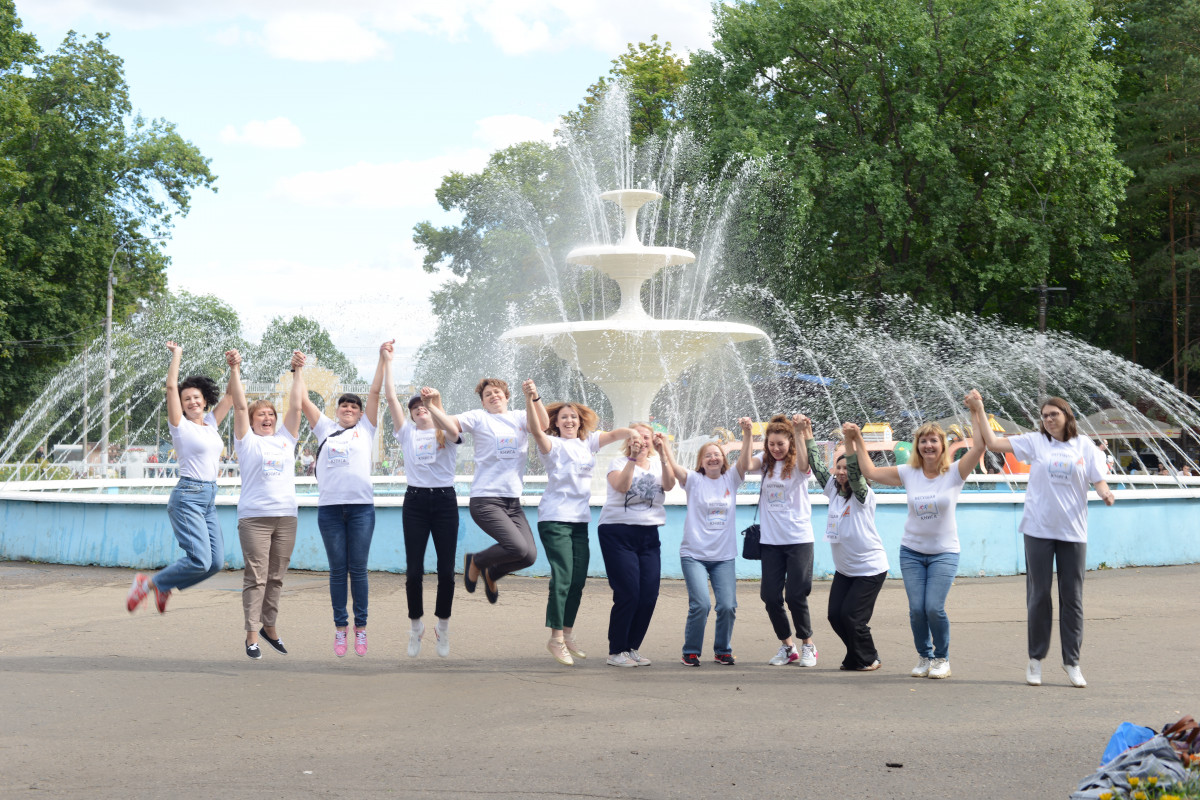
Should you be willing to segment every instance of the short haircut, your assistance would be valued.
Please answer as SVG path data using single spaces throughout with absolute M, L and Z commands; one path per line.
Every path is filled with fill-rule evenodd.
M 205 412 L 216 405 L 220 398 L 220 390 L 215 381 L 205 376 L 195 375 L 188 377 L 178 385 L 178 391 L 181 398 L 184 390 L 191 388 L 197 389 L 201 394 L 205 402 Z
M 351 403 L 357 405 L 361 411 L 365 407 L 362 399 L 359 395 L 352 393 L 345 393 L 338 397 L 336 405 L 339 406 L 344 403 Z
M 507 382 L 498 378 L 485 377 L 479 381 L 475 389 L 475 393 L 482 399 L 483 392 L 489 386 L 494 386 L 500 389 L 505 394 L 506 398 L 511 398 L 511 394 Z
M 278 412 L 271 401 L 267 399 L 258 399 L 248 405 L 247 413 L 253 430 L 253 420 L 255 412 L 260 409 L 265 407 L 270 408 L 275 415 L 278 422 Z

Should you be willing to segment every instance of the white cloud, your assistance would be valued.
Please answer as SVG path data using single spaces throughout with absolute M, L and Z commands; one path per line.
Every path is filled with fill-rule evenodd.
M 266 21 L 264 28 L 266 48 L 272 56 L 292 60 L 318 62 L 334 61 L 356 63 L 387 56 L 391 51 L 380 36 L 364 27 L 350 15 L 330 13 L 288 13 Z
M 360 162 L 352 166 L 334 170 L 305 172 L 277 181 L 272 194 L 276 197 L 311 207 L 334 208 L 340 207 L 377 209 L 426 207 L 435 203 L 435 191 L 449 171 L 477 172 L 485 165 L 489 152 L 482 149 L 473 149 L 453 154 L 422 160 L 411 160 L 389 163 Z
M 234 125 L 228 125 L 220 132 L 220 140 L 227 144 L 242 144 L 262 148 L 275 149 L 300 147 L 305 142 L 300 129 L 286 117 L 278 117 L 271 120 L 263 121 L 255 120 L 245 123 L 240 132 Z
M 509 114 L 488 117 L 477 121 L 473 138 L 491 151 L 495 151 L 519 142 L 532 141 L 552 142 L 555 130 L 558 126 L 558 119 L 547 122 L 520 115 Z

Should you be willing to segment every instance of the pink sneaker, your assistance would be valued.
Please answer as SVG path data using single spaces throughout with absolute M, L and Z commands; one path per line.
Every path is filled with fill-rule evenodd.
M 335 630 L 334 654 L 340 658 L 345 656 L 347 653 L 347 632 L 344 630 Z
M 147 576 L 142 573 L 137 573 L 134 578 L 130 589 L 127 596 L 127 610 L 132 614 L 146 599 L 151 589 L 151 585 Z
M 171 591 L 169 590 L 164 592 L 157 589 L 157 587 L 151 586 L 152 590 L 155 596 L 155 604 L 158 611 L 161 614 L 165 613 L 167 603 L 171 595 Z
M 355 633 L 356 637 L 354 647 L 356 655 L 360 656 L 365 656 L 368 648 L 367 633 L 365 628 L 355 628 Z

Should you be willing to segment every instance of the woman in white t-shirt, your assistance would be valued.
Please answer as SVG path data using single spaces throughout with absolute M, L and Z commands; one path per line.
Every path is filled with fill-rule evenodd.
M 343 658 L 348 652 L 348 593 L 352 595 L 355 631 L 354 652 L 361 657 L 368 652 L 367 626 L 369 591 L 367 566 L 375 522 L 373 486 L 371 482 L 373 448 L 384 367 L 384 351 L 389 342 L 380 346 L 380 356 L 366 403 L 357 394 L 345 393 L 338 397 L 334 419 L 327 418 L 307 396 L 303 403 L 303 411 L 318 442 L 314 471 L 318 484 L 318 524 L 329 563 L 329 587 L 335 627 L 334 654 Z
M 242 595 L 246 637 L 246 653 L 250 658 L 261 659 L 260 636 L 282 655 L 288 653 L 276 627 L 282 585 L 295 544 L 297 525 L 297 503 L 295 489 L 295 448 L 299 433 L 302 403 L 307 394 L 302 375 L 305 355 L 294 350 L 291 365 L 293 378 L 282 428 L 278 427 L 277 411 L 269 399 L 260 399 L 248 404 L 240 380 L 240 357 L 232 350 L 229 390 L 233 400 L 235 447 L 241 474 L 241 489 L 238 505 L 238 531 L 245 565 Z
M 538 533 L 551 568 L 545 625 L 552 631 L 546 648 L 559 663 L 569 666 L 586 655 L 574 637 L 573 629 L 586 579 L 590 556 L 589 535 L 591 484 L 596 452 L 601 448 L 635 434 L 629 427 L 604 432 L 596 429 L 599 423 L 597 414 L 584 404 L 558 401 L 545 408 L 550 423 L 545 430 L 538 428 L 537 404 L 530 401 L 539 394 L 533 381 L 525 381 L 527 425 L 547 474 L 547 484 L 538 506 Z
M 760 472 L 762 476 L 758 501 L 758 516 L 760 520 L 761 572 L 760 595 L 775 633 L 781 643 L 778 652 L 767 664 L 780 666 L 795 663 L 803 667 L 816 666 L 818 653 L 812 638 L 813 633 L 807 597 L 811 594 L 814 547 L 808 484 L 810 478 L 807 451 L 797 447 L 796 429 L 808 422 L 806 418 L 798 414 L 789 419 L 785 414 L 772 417 L 765 430 L 762 458 L 752 456 L 752 420 L 746 416 L 739 420 L 743 435 L 738 464 L 742 473 Z M 785 602 L 801 644 L 797 648 L 785 609 Z
M 606 500 L 599 517 L 598 538 L 613 599 L 608 630 L 609 650 L 607 664 L 619 667 L 649 666 L 652 661 L 639 653 L 656 605 L 661 580 L 661 545 L 658 528 L 666 521 L 665 493 L 675 487 L 675 476 L 663 454 L 667 444 L 665 435 L 653 432 L 647 423 L 632 423 L 634 434 L 625 442 L 624 455 L 611 461 L 607 477 Z M 660 461 L 659 468 L 652 468 L 650 456 L 656 450 Z
M 680 551 L 681 563 L 689 598 L 689 608 L 681 661 L 686 666 L 698 667 L 705 626 L 710 607 L 708 587 L 710 581 L 716 600 L 716 621 L 714 643 L 714 662 L 731 667 L 736 662 L 731 647 L 731 637 L 736 614 L 736 494 L 744 476 L 737 466 L 731 469 L 719 442 L 710 441 L 699 448 L 695 471 L 688 472 L 677 464 L 669 446 L 664 449 L 664 455 L 687 496 L 687 507 Z
M 423 387 L 407 404 L 411 424 L 407 423 L 391 377 L 392 352 L 390 342 L 386 355 L 384 380 L 385 394 L 393 420 L 394 436 L 401 447 L 407 484 L 402 510 L 402 516 L 406 563 L 406 595 L 410 625 L 408 657 L 419 656 L 425 626 L 423 620 L 423 580 L 426 548 L 432 538 L 436 556 L 435 642 L 437 655 L 444 658 L 449 656 L 449 623 L 452 610 L 455 579 L 455 558 L 459 526 L 458 504 L 454 484 L 457 448 L 462 438 L 436 428 L 428 406 L 442 408 L 440 393 L 431 387 Z
M 970 449 L 956 462 L 952 461 L 945 433 L 938 423 L 925 423 L 913 433 L 914 446 L 907 464 L 894 467 L 876 467 L 869 455 L 859 461 L 862 473 L 868 480 L 890 486 L 903 486 L 906 492 L 908 512 L 899 553 L 899 559 L 909 606 L 910 623 L 919 660 L 911 672 L 911 677 L 946 678 L 952 675 L 949 660 L 950 624 L 945 608 L 946 599 L 956 576 L 960 553 L 955 516 L 957 502 L 967 477 L 979 463 L 985 451 L 982 438 L 976 435 Z
M 219 400 L 219 389 L 213 380 L 204 376 L 191 376 L 180 383 L 178 378 L 182 354 L 182 347 L 171 340 L 165 343 L 171 354 L 165 385 L 168 426 L 178 463 L 179 481 L 169 497 L 167 511 L 177 542 L 185 555 L 151 578 L 141 573 L 136 574 L 127 596 L 127 610 L 132 613 L 154 592 L 158 612 L 164 613 L 171 590 L 188 588 L 219 572 L 224 564 L 224 544 L 215 506 L 216 487 L 223 442 L 217 427 L 233 403 L 228 394 Z
M 847 653 L 839 669 L 850 671 L 873 671 L 880 668 L 881 662 L 869 625 L 877 598 L 887 577 L 889 566 L 884 547 L 875 525 L 876 496 L 861 473 L 859 465 L 867 456 L 858 426 L 844 422 L 842 431 L 847 451 L 836 455 L 832 478 L 811 436 L 811 426 L 803 431 L 810 466 L 829 501 L 827 515 L 825 540 L 830 544 L 835 570 L 828 602 L 828 619 L 832 628 L 846 646 Z
M 434 407 L 430 407 L 436 426 L 450 434 L 456 429 L 472 434 L 475 463 L 469 505 L 472 520 L 497 543 L 481 552 L 464 554 L 464 586 L 469 593 L 474 593 L 479 579 L 483 578 L 488 601 L 493 604 L 498 601 L 498 580 L 510 573 L 532 565 L 536 561 L 537 552 L 531 529 L 520 502 L 528 452 L 528 427 L 525 413 L 507 410 L 510 394 L 507 382 L 497 378 L 482 378 L 475 389 L 483 407 L 453 417 Z M 527 400 L 534 405 L 539 427 L 543 429 L 550 424 L 540 397 L 534 392 Z
M 1110 507 L 1116 498 L 1107 485 L 1104 458 L 1089 437 L 1079 435 L 1073 411 L 1065 400 L 1053 396 L 1042 403 L 1040 432 L 998 438 L 987 423 L 981 395 L 973 389 L 966 397 L 977 430 L 982 431 L 988 449 L 1000 453 L 1012 453 L 1030 468 L 1020 529 L 1024 537 L 1026 568 L 1028 660 L 1025 681 L 1030 685 L 1042 685 L 1041 662 L 1049 651 L 1053 619 L 1052 572 L 1057 571 L 1060 609 L 1060 632 L 1063 666 L 1072 685 L 1080 689 L 1087 685 L 1079 666 L 1083 632 L 1083 584 L 1086 568 L 1087 516 L 1087 487 L 1090 482 L 1103 502 Z

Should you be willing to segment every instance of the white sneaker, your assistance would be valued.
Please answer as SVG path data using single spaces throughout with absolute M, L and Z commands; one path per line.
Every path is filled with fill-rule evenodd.
M 1026 684 L 1033 686 L 1042 686 L 1042 678 L 1041 661 L 1037 659 L 1030 659 L 1027 666 L 1026 673 Z
M 952 673 L 948 659 L 942 658 L 934 658 L 930 663 L 928 673 L 928 677 L 932 679 L 938 679 L 951 677 Z
M 799 656 L 794 645 L 789 645 L 781 644 L 777 653 L 766 663 L 773 666 L 783 666 L 799 660 Z
M 1078 665 L 1063 665 L 1063 668 L 1067 675 L 1072 686 L 1076 688 L 1083 688 L 1088 685 Z
M 561 664 L 567 666 L 573 666 L 574 662 L 573 658 L 567 649 L 563 640 L 551 638 L 546 645 L 547 649 L 554 658 Z
M 449 638 L 449 634 L 448 630 L 444 631 L 439 631 L 435 626 L 436 650 L 438 656 L 444 658 L 448 657 L 450 651 Z
M 628 652 L 624 652 L 616 654 L 610 654 L 606 660 L 607 665 L 619 667 L 635 667 L 639 666 L 638 662 L 631 659 Z
M 410 630 L 409 640 L 406 654 L 410 657 L 417 657 L 420 652 L 422 644 L 422 639 L 424 631 L 424 623 L 418 629 Z
M 910 676 L 916 678 L 923 678 L 929 676 L 931 664 L 931 659 L 921 656 L 918 663 L 911 671 Z
M 573 658 L 582 660 L 586 659 L 586 654 L 580 647 L 577 641 L 572 637 L 570 638 L 565 638 L 564 641 L 566 648 Z
M 809 667 L 816 666 L 819 653 L 814 644 L 808 643 L 802 643 L 800 649 L 799 666 L 804 667 Z
M 648 666 L 652 664 L 651 660 L 645 657 L 641 656 L 637 650 L 629 650 L 626 654 L 629 659 L 635 662 L 636 666 Z

